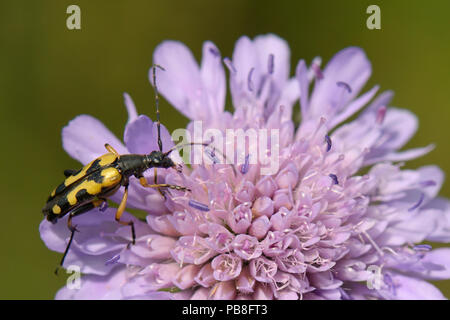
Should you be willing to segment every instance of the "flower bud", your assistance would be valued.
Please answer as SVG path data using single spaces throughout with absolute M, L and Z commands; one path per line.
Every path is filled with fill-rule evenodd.
M 251 225 L 249 229 L 249 234 L 253 236 L 259 240 L 264 238 L 266 235 L 271 226 L 270 222 L 267 216 L 261 216 L 254 220 Z
M 297 185 L 299 173 L 297 168 L 294 163 L 289 163 L 284 169 L 280 171 L 275 180 L 280 188 L 282 189 L 293 188 Z
M 258 217 L 263 215 L 269 217 L 273 214 L 274 210 L 274 205 L 272 199 L 266 196 L 263 196 L 259 198 L 253 203 L 252 211 L 254 215 Z
M 216 281 L 213 276 L 213 268 L 212 268 L 210 263 L 206 263 L 201 269 L 197 275 L 196 274 L 195 280 L 197 283 L 206 288 L 207 288 L 213 285 Z
M 244 181 L 239 187 L 236 193 L 235 198 L 237 200 L 242 203 L 247 202 L 252 202 L 254 198 L 255 192 L 255 188 L 253 184 L 249 181 Z
M 236 254 L 240 257 L 245 260 L 250 260 L 256 258 L 260 256 L 262 252 L 261 246 L 259 244 L 258 240 L 254 237 L 248 235 L 240 234 L 234 238 L 232 245 Z
M 235 298 L 236 294 L 235 282 L 233 281 L 228 281 L 224 282 L 218 282 L 211 290 L 210 294 L 210 298 L 214 299 L 215 300 L 232 300 Z
M 253 293 L 254 291 L 254 287 L 256 282 L 255 280 L 250 274 L 248 267 L 247 267 L 243 269 L 236 282 L 236 287 L 239 292 L 246 294 Z
M 195 277 L 200 269 L 200 266 L 198 266 L 190 264 L 179 270 L 175 277 L 173 281 L 174 285 L 183 290 L 189 288 L 195 284 Z
M 276 189 L 277 191 L 278 187 L 276 183 L 271 176 L 265 176 L 265 177 L 258 181 L 257 185 L 256 183 L 256 188 L 260 194 L 264 196 L 271 197 L 275 191 Z
M 233 211 L 228 213 L 227 222 L 230 228 L 236 233 L 245 233 L 251 224 L 252 216 L 252 212 L 249 207 L 249 203 L 243 203 L 245 204 L 238 205 Z
M 216 280 L 221 281 L 226 281 L 237 278 L 241 272 L 242 266 L 242 260 L 237 255 L 233 254 L 222 254 L 217 256 L 212 260 L 211 265 L 214 270 L 213 275 Z

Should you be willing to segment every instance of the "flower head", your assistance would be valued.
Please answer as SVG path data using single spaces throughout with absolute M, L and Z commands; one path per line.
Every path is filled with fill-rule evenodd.
M 74 249 L 67 257 L 68 264 L 79 264 L 86 275 L 80 292 L 64 288 L 59 291 L 57 298 L 302 299 L 407 299 L 444 298 L 440 291 L 424 280 L 450 279 L 449 248 L 434 249 L 420 243 L 426 241 L 450 242 L 450 201 L 437 197 L 444 175 L 435 165 L 412 170 L 402 169 L 402 162 L 426 154 L 432 147 L 399 151 L 417 130 L 417 118 L 407 110 L 388 107 L 393 93 L 385 92 L 374 99 L 378 86 L 359 94 L 371 74 L 371 66 L 363 50 L 353 47 L 342 50 L 321 70 L 319 57 L 308 67 L 303 59 L 298 63 L 294 78 L 289 75 L 290 52 L 287 43 L 275 35 L 263 35 L 251 40 L 245 36 L 238 40 L 232 58 L 222 58 L 218 49 L 210 42 L 204 43 L 202 63 L 199 67 L 188 49 L 180 42 L 168 41 L 158 46 L 154 54 L 154 62 L 165 67 L 166 72 L 158 72 L 158 87 L 164 97 L 193 122 L 188 125 L 189 132 L 195 133 L 195 121 L 201 120 L 204 129 L 215 129 L 224 134 L 231 129 L 277 130 L 279 139 L 269 138 L 265 150 L 259 145 L 258 155 L 266 154 L 279 163 L 274 173 L 263 174 L 264 161 L 247 145 L 238 145 L 231 156 L 225 152 L 210 154 L 211 163 L 193 164 L 180 172 L 170 169 L 157 171 L 162 182 L 188 187 L 190 192 L 172 190 L 163 197 L 155 190 L 142 188 L 134 179 L 130 181 L 129 206 L 148 211 L 146 222 L 134 219 L 137 230 L 137 243 L 128 249 L 129 229 L 114 223 L 111 207 L 104 213 L 97 212 L 78 217 L 80 233 L 74 240 Z M 139 116 L 127 94 L 125 100 L 129 115 L 124 137 L 125 146 L 97 120 L 88 116 L 79 116 L 63 130 L 64 147 L 70 155 L 84 163 L 101 154 L 105 142 L 111 143 L 120 153 L 147 153 L 157 148 L 154 123 L 147 116 Z M 61 251 L 69 234 L 63 223 L 53 226 L 43 220 L 40 234 L 50 249 Z M 225 112 L 226 68 L 229 73 L 234 113 Z M 301 121 L 297 129 L 292 119 L 293 109 L 298 100 L 301 107 Z M 166 151 L 174 145 L 164 127 L 161 138 Z M 232 162 L 239 153 L 244 155 L 240 164 Z M 355 120 L 343 122 L 362 110 Z M 120 191 L 111 200 L 120 201 Z

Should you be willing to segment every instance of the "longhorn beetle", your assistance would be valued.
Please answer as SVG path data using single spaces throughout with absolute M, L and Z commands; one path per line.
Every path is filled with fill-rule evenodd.
M 171 168 L 178 169 L 176 164 L 169 157 L 170 153 L 178 148 L 172 147 L 168 152 L 162 152 L 163 147 L 160 135 L 160 120 L 158 91 L 156 85 L 156 67 L 164 70 L 160 65 L 153 65 L 153 84 L 154 88 L 157 120 L 157 135 L 159 150 L 144 155 L 136 154 L 119 155 L 113 147 L 106 143 L 105 147 L 108 152 L 88 164 L 79 170 L 64 170 L 66 178 L 59 186 L 52 191 L 42 211 L 48 221 L 55 223 L 65 215 L 69 214 L 67 225 L 71 233 L 69 241 L 65 250 L 59 266 L 54 273 L 57 273 L 59 267 L 62 267 L 76 231 L 76 226 L 72 225 L 73 217 L 80 215 L 102 205 L 106 205 L 106 199 L 117 191 L 122 185 L 125 189 L 123 196 L 115 215 L 115 219 L 118 223 L 131 227 L 132 244 L 135 244 L 135 229 L 132 221 L 122 221 L 121 218 L 126 206 L 128 195 L 129 177 L 135 176 L 143 187 L 158 188 L 159 192 L 164 195 L 159 188 L 169 188 L 177 190 L 190 191 L 188 188 L 175 185 L 157 183 L 157 168 Z M 147 170 L 154 167 L 154 184 L 149 184 L 143 174 Z M 186 145 L 200 144 L 205 146 L 208 144 L 198 143 L 189 143 Z

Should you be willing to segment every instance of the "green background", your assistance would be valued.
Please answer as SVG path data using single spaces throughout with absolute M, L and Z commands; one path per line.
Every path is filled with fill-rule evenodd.
M 91 1 L 84 0 L 56 1 L 4 1 L 0 2 L 0 133 L 2 144 L 0 195 L 2 200 L 0 242 L 0 299 L 51 299 L 64 281 L 64 276 L 57 277 L 52 273 L 61 255 L 47 249 L 39 238 L 38 227 L 42 218 L 41 209 L 50 191 L 62 178 L 62 170 L 80 166 L 65 153 L 61 146 L 61 128 L 78 114 L 88 113 L 100 119 L 120 138 L 127 118 L 122 96 L 125 91 L 133 97 L 139 112 L 153 116 L 154 109 L 153 91 L 146 77 L 155 45 L 166 39 L 175 39 L 186 43 L 200 59 L 202 41 L 212 40 L 225 56 L 231 56 L 235 41 L 243 34 L 251 36 L 270 32 L 278 34 L 290 43 L 293 64 L 304 57 L 309 63 L 314 56 L 321 55 L 325 63 L 335 53 L 346 46 L 355 45 L 364 48 L 373 66 L 373 73 L 367 88 L 377 83 L 381 85 L 381 90 L 392 89 L 396 94 L 392 105 L 410 109 L 418 115 L 420 122 L 419 132 L 406 147 L 416 147 L 434 143 L 438 146 L 431 154 L 407 164 L 412 168 L 428 164 L 437 164 L 446 172 L 450 172 L 449 154 L 450 74 L 450 30 L 449 25 L 450 1 L 373 1 L 193 1 Z M 171 130 L 185 126 L 188 121 L 163 100 L 161 117 L 164 124 Z M 66 7 L 74 3 L 81 7 L 81 30 L 66 29 Z M 381 30 L 367 30 L 366 25 L 366 9 L 372 3 L 381 7 Z M 450 297 L 450 281 L 443 281 L 436 284 Z M 447 180 L 441 192 L 442 196 L 450 197 L 450 184 Z

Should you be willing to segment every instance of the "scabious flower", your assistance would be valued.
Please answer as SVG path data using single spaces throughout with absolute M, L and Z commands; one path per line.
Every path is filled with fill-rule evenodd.
M 154 62 L 164 67 L 157 80 L 160 92 L 172 105 L 191 120 L 188 129 L 193 133 L 194 121 L 201 120 L 204 129 L 217 129 L 225 134 L 227 129 L 279 129 L 279 168 L 270 175 L 260 174 L 262 165 L 245 147 L 235 151 L 246 153 L 245 162 L 235 165 L 216 161 L 184 167 L 182 173 L 170 169 L 158 171 L 159 181 L 188 187 L 191 192 L 167 191 L 165 199 L 156 190 L 143 188 L 132 178 L 128 206 L 148 211 L 146 221 L 142 221 L 125 212 L 125 219 L 134 219 L 137 234 L 136 245 L 128 247 L 131 230 L 114 222 L 114 209 L 93 212 L 74 218 L 79 230 L 64 265 L 79 265 L 83 274 L 80 289 L 62 288 L 55 298 L 67 299 L 443 299 L 442 293 L 426 280 L 450 279 L 450 248 L 433 249 L 423 241 L 449 243 L 450 239 L 450 201 L 437 197 L 444 178 L 442 171 L 434 165 L 415 169 L 403 169 L 403 162 L 427 154 L 433 146 L 399 151 L 417 130 L 417 119 L 411 112 L 389 106 L 393 94 L 388 91 L 375 98 L 378 86 L 359 94 L 371 74 L 371 65 L 362 49 L 351 47 L 338 52 L 322 71 L 320 58 L 315 58 L 309 67 L 302 59 L 297 65 L 294 76 L 290 77 L 290 54 L 287 42 L 271 34 L 250 39 L 244 36 L 238 40 L 232 58 L 223 58 L 212 42 L 204 43 L 201 65 L 197 64 L 189 49 L 179 42 L 165 41 L 154 52 Z M 96 119 L 83 115 L 73 119 L 63 131 L 63 146 L 70 155 L 85 164 L 104 152 L 103 146 L 106 141 L 122 153 L 147 153 L 157 149 L 155 125 L 147 116 L 139 116 L 129 96 L 124 96 L 129 115 L 123 144 Z M 41 237 L 50 249 L 62 252 L 70 235 L 64 222 L 53 225 L 44 220 L 40 227 Z M 226 68 L 229 73 L 229 83 L 234 112 L 225 112 Z M 301 108 L 301 120 L 297 128 L 293 120 L 293 108 L 298 100 Z M 162 136 L 165 151 L 173 146 L 169 133 L 163 127 Z M 153 171 L 149 170 L 145 177 L 153 180 Z M 121 196 L 119 192 L 111 200 L 118 202 Z M 348 124 L 343 122 L 359 112 Z

